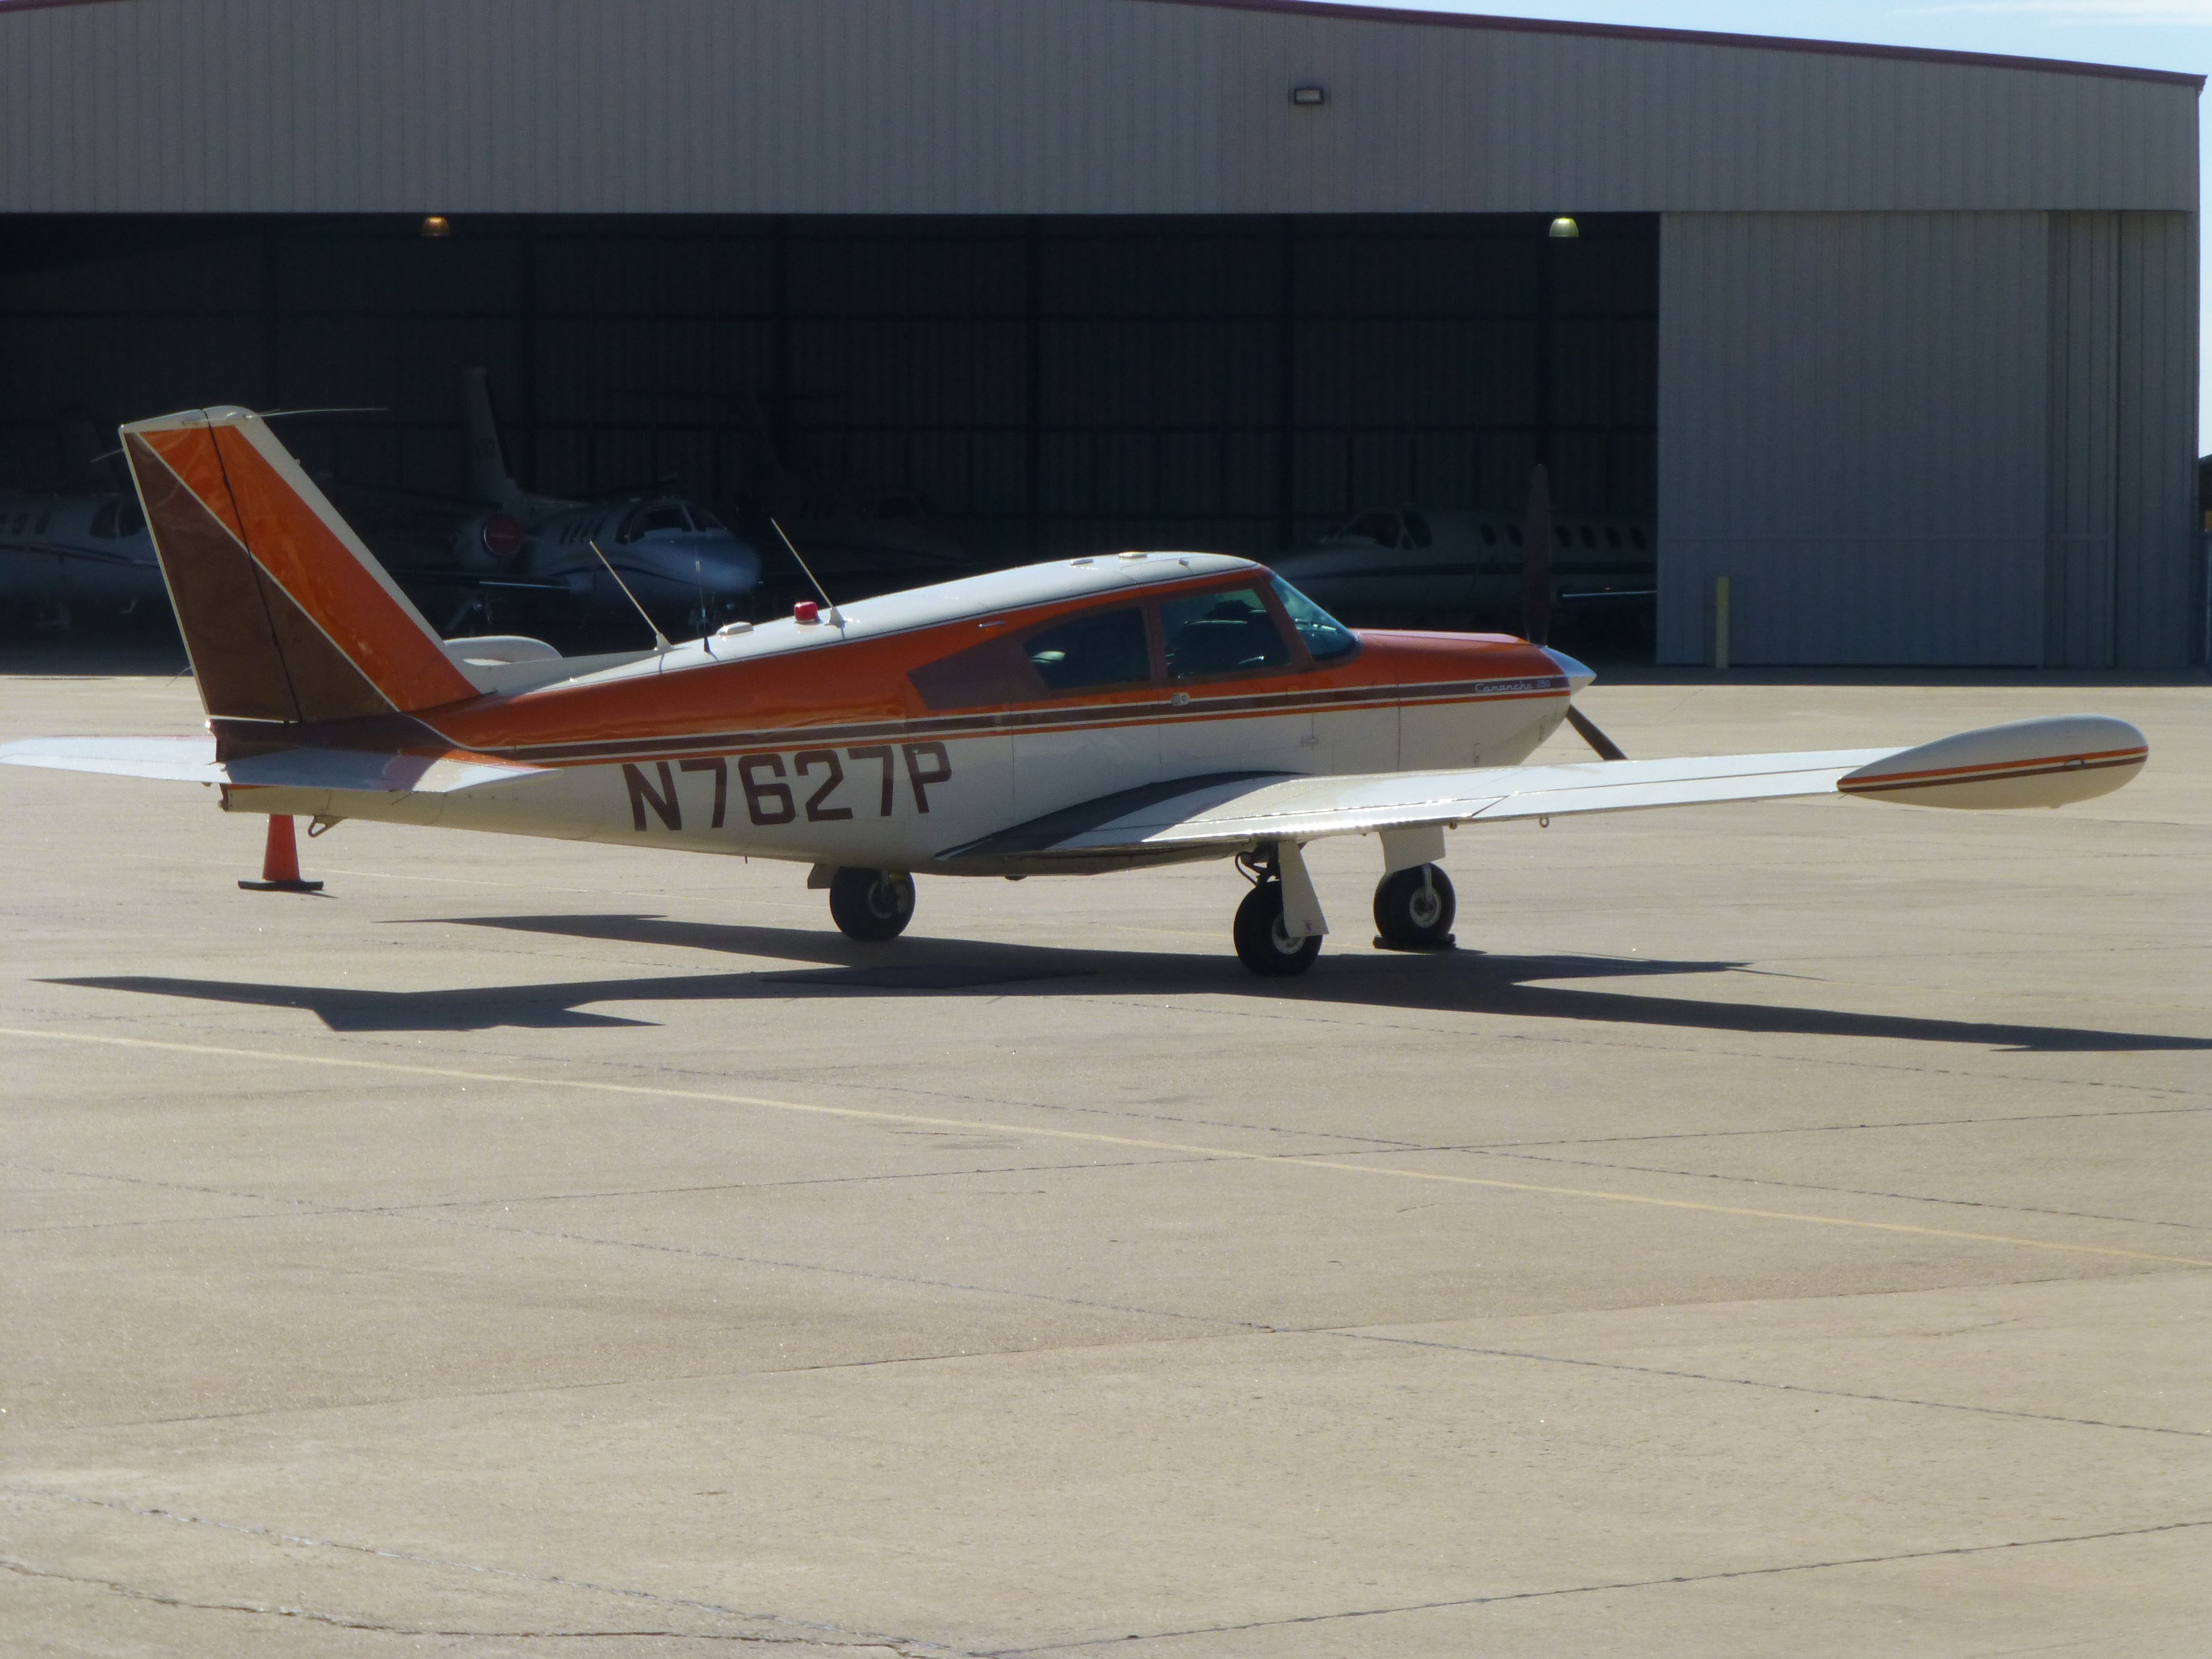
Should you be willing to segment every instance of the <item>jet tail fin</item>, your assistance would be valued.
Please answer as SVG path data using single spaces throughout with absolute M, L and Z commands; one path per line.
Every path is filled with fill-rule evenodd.
M 465 369 L 465 396 L 468 459 L 468 491 L 472 499 L 514 513 L 523 501 L 523 491 L 514 478 L 506 457 L 489 389 L 488 370 L 480 367 Z
M 449 657 L 439 638 L 256 413 L 228 405 L 136 422 L 122 428 L 125 447 L 205 707 L 217 719 L 284 722 L 324 721 L 418 711 L 476 696 L 477 689 Z

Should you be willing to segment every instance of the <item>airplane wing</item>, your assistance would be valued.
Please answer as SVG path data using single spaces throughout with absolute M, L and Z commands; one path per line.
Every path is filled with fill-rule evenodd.
M 1217 775 L 1109 797 L 948 850 L 944 859 L 1073 859 L 1246 850 L 1270 842 L 1299 843 L 1333 836 L 1692 805 L 1842 793 L 1930 805 L 1994 808 L 2055 805 L 2110 792 L 2131 778 L 2148 756 L 2142 733 L 2123 720 L 2084 715 L 2036 719 L 1964 733 L 1915 747 L 1607 762 L 1319 777 L 1274 774 Z
M 444 755 L 377 752 L 303 747 L 225 761 L 217 760 L 215 738 L 205 736 L 27 739 L 0 744 L 0 763 L 146 779 L 249 787 L 281 787 L 380 793 L 451 793 L 482 784 L 511 781 L 546 769 L 453 751 Z
M 1839 777 L 1897 750 L 1870 750 L 1315 777 L 1276 774 L 1188 779 L 1170 794 L 1158 788 L 1110 797 L 949 850 L 945 858 L 1085 858 L 1215 848 L 1235 851 L 1269 842 L 1302 842 L 1338 835 L 1588 812 L 1833 793 Z

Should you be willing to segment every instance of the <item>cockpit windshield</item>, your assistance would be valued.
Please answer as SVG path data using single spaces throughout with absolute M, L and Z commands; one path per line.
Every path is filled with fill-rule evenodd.
M 1272 578 L 1273 588 L 1311 658 L 1317 663 L 1340 658 L 1357 648 L 1357 636 L 1312 600 L 1279 576 Z
M 1365 539 L 1388 549 L 1399 546 L 1401 532 L 1399 514 L 1388 511 L 1369 511 L 1356 515 L 1331 533 L 1334 539 Z
M 673 499 L 647 502 L 634 511 L 620 532 L 619 539 L 625 543 L 635 541 L 643 535 L 659 532 L 688 532 L 692 526 L 683 503 Z

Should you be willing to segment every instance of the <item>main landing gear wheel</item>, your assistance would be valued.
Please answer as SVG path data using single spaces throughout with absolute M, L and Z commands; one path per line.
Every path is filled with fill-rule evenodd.
M 1455 915 L 1455 896 L 1445 872 L 1432 863 L 1386 875 L 1376 890 L 1373 909 L 1381 946 L 1418 952 L 1447 950 L 1455 943 L 1451 929 Z
M 1290 976 L 1305 972 L 1319 954 L 1322 942 L 1320 937 L 1292 937 L 1285 922 L 1282 889 L 1279 880 L 1270 879 L 1256 883 L 1237 908 L 1231 933 L 1240 960 L 1254 973 L 1268 977 Z
M 854 939 L 870 942 L 887 941 L 899 935 L 910 921 L 915 904 L 915 888 L 910 875 L 845 866 L 836 871 L 830 887 L 830 903 L 833 919 L 842 932 Z

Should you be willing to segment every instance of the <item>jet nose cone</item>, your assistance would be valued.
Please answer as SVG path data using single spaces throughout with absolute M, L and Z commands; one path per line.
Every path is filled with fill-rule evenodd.
M 1569 682 L 1570 694 L 1578 693 L 1595 678 L 1595 672 L 1577 659 L 1554 648 L 1543 647 L 1546 655 L 1549 657 Z
M 757 550 L 743 539 L 726 532 L 697 532 L 684 538 L 682 556 L 696 565 L 698 580 L 714 592 L 741 595 L 749 593 L 757 586 L 762 562 Z

